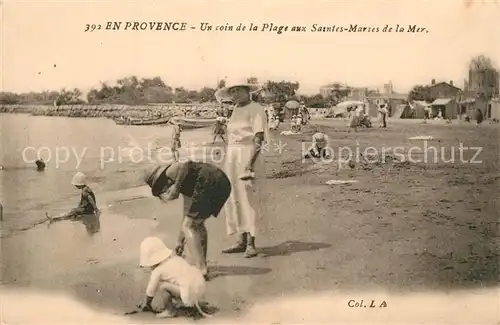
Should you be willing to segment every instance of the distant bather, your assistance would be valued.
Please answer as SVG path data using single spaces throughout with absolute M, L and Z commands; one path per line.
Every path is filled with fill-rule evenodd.
M 36 159 L 37 170 L 39 171 L 43 171 L 45 169 L 46 165 L 44 161 L 42 160 L 44 159 L 38 159 L 37 161 Z

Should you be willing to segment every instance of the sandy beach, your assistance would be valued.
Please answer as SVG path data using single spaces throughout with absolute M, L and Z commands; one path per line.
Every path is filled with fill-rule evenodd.
M 498 273 L 499 157 L 499 125 L 484 124 L 480 127 L 456 121 L 452 124 L 438 123 L 419 124 L 415 121 L 389 120 L 389 129 L 372 128 L 349 134 L 343 120 L 318 120 L 306 126 L 302 134 L 289 136 L 273 135 L 273 141 L 281 141 L 286 144 L 282 153 L 272 149 L 265 153 L 267 179 L 260 193 L 264 213 L 258 223 L 257 245 L 260 255 L 253 259 L 222 255 L 219 251 L 235 239 L 225 235 L 224 214 L 208 221 L 210 271 L 213 277 L 207 287 L 206 300 L 215 317 L 199 321 L 204 323 L 247 322 L 337 322 L 408 323 L 473 322 L 486 323 L 498 321 Z M 188 323 L 191 317 L 157 321 L 151 313 L 123 317 L 142 297 L 148 276 L 137 268 L 139 244 L 144 237 L 154 233 L 173 246 L 180 224 L 180 200 L 165 205 L 149 196 L 148 188 L 143 186 L 109 192 L 102 198 L 101 233 L 89 239 L 80 223 L 56 223 L 48 229 L 43 225 L 2 240 L 2 298 L 7 300 L 5 322 L 13 324 L 27 322 L 27 300 L 19 305 L 11 302 L 20 295 L 28 299 L 29 294 L 61 295 L 94 311 L 98 310 L 110 315 L 104 322 Z M 337 163 L 319 165 L 301 162 L 302 141 L 309 142 L 312 134 L 318 131 L 328 134 L 334 149 L 341 146 L 409 148 L 423 145 L 423 141 L 407 139 L 420 134 L 434 137 L 428 144 L 446 150 L 460 145 L 483 148 L 477 159 L 483 163 L 452 162 L 356 164 L 354 169 L 344 168 L 337 172 Z M 64 318 L 64 304 L 58 301 L 56 309 L 47 299 L 44 316 L 37 317 L 37 322 L 76 322 L 68 312 Z M 348 306 L 350 300 L 386 301 L 388 308 L 360 310 Z M 64 241 L 88 240 L 89 244 L 77 251 L 65 248 Z M 354 180 L 358 183 L 340 185 L 325 185 L 331 179 Z M 473 151 L 466 151 L 465 157 L 472 160 Z M 418 303 L 420 310 L 411 309 Z

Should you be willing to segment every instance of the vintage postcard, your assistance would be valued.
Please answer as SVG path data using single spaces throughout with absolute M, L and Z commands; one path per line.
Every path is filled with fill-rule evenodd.
M 0 141 L 1 321 L 6 324 L 366 324 L 499 324 L 500 108 L 500 4 L 497 0 L 321 1 L 200 1 L 39 1 L 5 0 L 1 3 Z

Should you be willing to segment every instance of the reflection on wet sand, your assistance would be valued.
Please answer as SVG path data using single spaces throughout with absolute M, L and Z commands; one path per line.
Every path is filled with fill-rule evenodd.
M 100 231 L 100 213 L 98 214 L 87 214 L 79 216 L 75 218 L 68 221 L 76 222 L 80 222 L 84 225 L 88 235 L 92 236 Z M 49 228 L 52 223 L 49 222 Z

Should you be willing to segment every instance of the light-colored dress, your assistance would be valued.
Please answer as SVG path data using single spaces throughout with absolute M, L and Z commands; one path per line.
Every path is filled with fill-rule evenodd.
M 364 109 L 361 107 L 359 107 L 352 111 L 351 111 L 352 113 L 350 121 L 350 127 L 352 128 L 356 128 L 361 120 L 363 119 L 364 113 Z
M 206 287 L 205 281 L 201 272 L 196 268 L 190 265 L 182 258 L 174 255 L 164 261 L 152 271 L 149 282 L 146 289 L 146 295 L 152 297 L 156 295 L 159 289 L 168 289 L 168 286 L 164 286 L 165 283 L 169 283 L 174 284 L 180 287 L 181 299 L 185 306 L 192 306 L 204 296 Z
M 356 112 L 353 110 L 352 109 L 349 113 L 349 124 L 350 128 L 356 128 L 358 123 L 357 116 Z
M 296 120 L 295 122 L 297 127 L 298 127 L 299 129 L 302 124 L 302 116 L 299 115 L 296 119 Z
M 255 163 L 254 170 L 256 176 L 255 180 L 242 181 L 239 177 L 244 174 L 246 165 L 250 162 L 253 145 L 253 140 L 256 133 L 264 132 L 264 137 L 267 142 L 269 141 L 268 134 L 269 136 L 265 111 L 264 107 L 256 103 L 252 102 L 244 107 L 235 107 L 232 115 L 227 125 L 228 143 L 225 161 L 225 171 L 231 182 L 232 188 L 231 194 L 224 207 L 226 222 L 227 232 L 230 236 L 231 234 L 248 232 L 255 237 L 256 230 L 255 221 L 261 206 L 260 202 L 260 197 L 257 192 L 263 184 L 265 177 L 264 161 L 261 153 L 258 157 Z
M 270 130 L 274 130 L 276 128 L 275 125 L 276 124 L 275 121 L 275 116 L 273 115 L 269 115 L 268 120 L 268 126 Z

